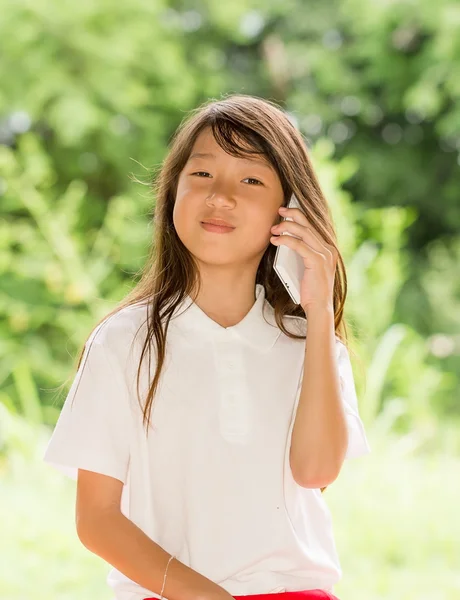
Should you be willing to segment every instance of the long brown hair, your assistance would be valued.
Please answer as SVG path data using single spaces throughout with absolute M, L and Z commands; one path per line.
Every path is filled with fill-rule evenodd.
M 166 337 L 171 317 L 180 303 L 189 295 L 194 298 L 199 289 L 199 277 L 194 260 L 176 233 L 173 223 L 173 210 L 179 176 L 188 159 L 197 136 L 207 127 L 211 128 L 217 143 L 230 155 L 243 157 L 254 153 L 264 155 L 277 172 L 283 189 L 285 206 L 294 192 L 310 223 L 323 240 L 337 249 L 338 258 L 333 293 L 336 335 L 346 344 L 347 329 L 343 314 L 347 290 L 347 281 L 344 263 L 338 248 L 330 210 L 313 169 L 305 141 L 284 111 L 274 102 L 249 95 L 233 94 L 218 100 L 209 100 L 191 111 L 173 134 L 167 155 L 151 182 L 155 200 L 152 216 L 154 227 L 154 238 L 139 281 L 125 298 L 94 327 L 127 306 L 142 302 L 147 304 L 147 333 L 142 349 L 137 376 L 137 395 L 140 403 L 139 390 L 141 366 L 147 351 L 150 365 L 152 341 L 155 337 L 156 370 L 143 407 L 143 425 L 148 429 L 153 402 L 165 357 Z M 276 323 L 285 335 L 297 339 L 305 339 L 305 335 L 298 335 L 287 330 L 282 320 L 285 315 L 306 317 L 302 307 L 293 302 L 273 269 L 276 246 L 269 244 L 260 262 L 255 282 L 264 285 L 267 301 L 274 307 Z M 86 341 L 78 358 L 78 371 L 86 345 Z

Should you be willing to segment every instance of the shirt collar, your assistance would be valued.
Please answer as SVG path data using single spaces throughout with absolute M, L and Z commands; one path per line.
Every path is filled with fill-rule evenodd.
M 272 347 L 281 332 L 276 323 L 273 308 L 265 298 L 265 287 L 261 284 L 256 284 L 255 290 L 256 300 L 247 314 L 240 322 L 233 326 L 225 328 L 213 320 L 187 295 L 185 299 L 176 309 L 171 319 L 170 325 L 188 332 L 199 332 L 200 339 L 204 336 L 203 342 L 210 339 L 230 339 L 234 336 L 245 343 L 260 350 L 267 350 Z

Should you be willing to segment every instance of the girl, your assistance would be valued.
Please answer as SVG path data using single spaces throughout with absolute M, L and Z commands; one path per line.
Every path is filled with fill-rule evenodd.
M 77 372 L 43 459 L 77 480 L 76 529 L 82 544 L 113 566 L 107 580 L 118 600 L 225 600 L 253 596 L 261 600 L 283 600 L 333 598 L 333 587 L 342 576 L 332 531 L 331 516 L 321 493 L 337 478 L 344 460 L 371 452 L 358 409 L 351 364 L 344 340 L 343 310 L 346 293 L 346 277 L 327 204 L 314 173 L 303 139 L 281 108 L 271 102 L 245 95 L 234 95 L 199 106 L 179 127 L 155 183 L 154 243 L 142 277 L 131 293 L 93 329 L 80 355 Z M 293 303 L 272 267 L 277 244 L 285 244 L 301 255 L 305 265 L 300 306 Z M 303 209 L 281 210 L 294 192 Z

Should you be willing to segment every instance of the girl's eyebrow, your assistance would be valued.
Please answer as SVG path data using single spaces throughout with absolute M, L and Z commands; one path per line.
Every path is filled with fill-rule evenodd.
M 273 170 L 271 166 L 265 161 L 258 159 L 241 158 L 241 160 L 242 160 L 249 163 L 255 163 L 271 171 Z M 193 159 L 194 158 L 216 158 L 216 155 L 212 153 L 202 153 L 196 152 L 192 154 L 191 154 L 189 158 L 189 160 Z

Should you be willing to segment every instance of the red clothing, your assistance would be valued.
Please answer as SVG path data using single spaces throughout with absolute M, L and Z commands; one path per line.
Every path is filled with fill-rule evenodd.
M 340 600 L 334 594 L 320 589 L 312 589 L 314 590 L 296 591 L 290 591 L 284 592 L 263 594 L 247 595 L 234 596 L 235 600 L 274 600 L 274 596 L 276 596 L 276 600 Z M 146 598 L 143 600 L 159 600 L 155 598 Z
M 324 590 L 318 589 L 314 589 L 312 590 L 283 592 L 241 596 L 234 596 L 235 600 L 273 600 L 274 595 L 280 600 L 338 600 L 340 599 L 333 594 Z

